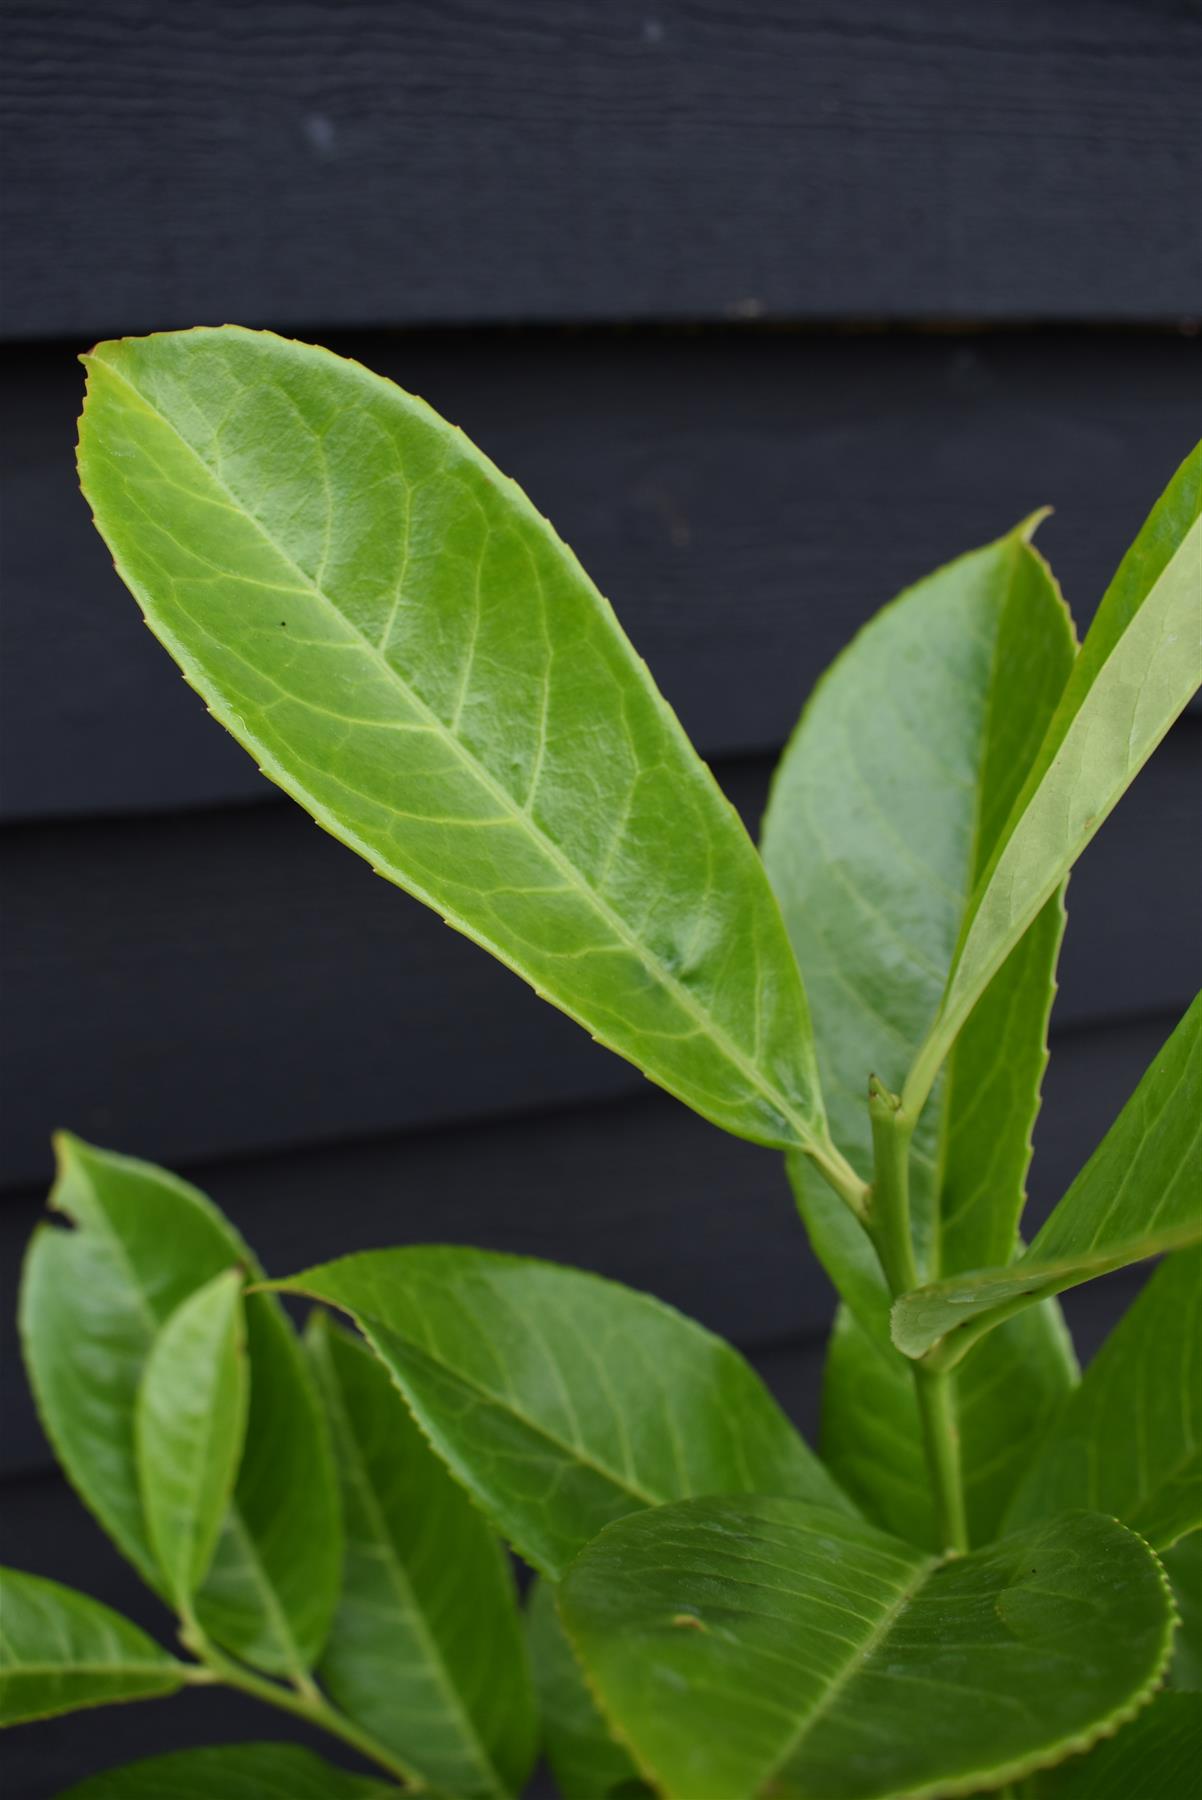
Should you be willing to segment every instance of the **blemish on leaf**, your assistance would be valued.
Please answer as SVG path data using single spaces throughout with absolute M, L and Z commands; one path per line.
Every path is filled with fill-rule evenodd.
M 671 1621 L 674 1627 L 707 1633 L 708 1628 L 702 1620 L 695 1615 L 686 1612 L 682 1612 L 674 1615 Z

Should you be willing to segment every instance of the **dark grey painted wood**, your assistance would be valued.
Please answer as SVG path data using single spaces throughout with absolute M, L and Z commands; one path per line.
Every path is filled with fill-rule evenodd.
M 22 248 L 6 275 L 0 331 L 27 336 L 223 321 L 308 323 L 757 317 L 1162 319 L 1199 310 L 1199 235 L 1187 227 L 1199 190 L 1196 71 L 1200 16 L 1189 0 L 998 1 L 984 8 L 947 0 L 608 0 L 304 1 L 197 0 L 183 8 L 146 0 L 9 0 L 9 46 L 0 98 L 15 178 L 5 186 L 4 237 Z
M 784 742 L 808 688 L 857 627 L 898 588 L 1049 501 L 1058 508 L 1039 533 L 1081 624 L 1087 621 L 1111 571 L 1167 477 L 1196 436 L 1202 396 L 1200 346 L 1183 338 L 1105 334 L 931 336 L 520 334 L 353 337 L 337 345 L 428 397 L 523 483 L 599 581 L 701 748 L 710 756 L 766 749 Z M 5 817 L 170 808 L 259 795 L 266 787 L 253 765 L 210 720 L 146 630 L 92 528 L 74 482 L 73 447 L 83 374 L 66 346 L 0 355 L 0 399 L 12 427 L 0 484 L 6 550 L 0 759 Z

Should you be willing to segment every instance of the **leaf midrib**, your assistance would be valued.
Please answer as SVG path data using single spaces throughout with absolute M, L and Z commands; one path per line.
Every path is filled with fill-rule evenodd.
M 581 894 L 609 930 L 697 1024 L 748 1082 L 750 1087 L 770 1101 L 793 1129 L 802 1147 L 817 1141 L 813 1127 L 747 1057 L 709 1013 L 699 1006 L 692 994 L 636 936 L 621 917 L 587 880 L 581 871 L 447 726 L 379 649 L 300 566 L 180 429 L 122 372 L 104 358 L 95 354 L 93 359 L 123 385 L 148 414 L 170 430 L 212 482 L 225 494 L 231 506 L 257 530 L 265 543 L 356 640 L 486 792 L 532 838 L 556 870 Z M 489 948 L 511 967 L 509 956 L 490 943 Z M 471 936 L 477 936 L 456 913 L 456 923 Z M 569 1006 L 559 1000 L 563 1009 L 591 1029 Z M 451 912 L 440 906 L 436 909 L 451 917 Z

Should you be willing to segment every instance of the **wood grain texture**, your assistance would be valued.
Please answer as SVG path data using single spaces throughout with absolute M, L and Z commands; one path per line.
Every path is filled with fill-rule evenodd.
M 170 818 L 8 828 L 0 962 L 9 1026 L 0 1077 L 20 1099 L 0 1123 L 0 1184 L 36 1177 L 47 1164 L 47 1133 L 56 1126 L 169 1163 L 350 1138 L 641 1091 L 644 1080 L 492 960 L 317 829 L 294 806 L 274 804 Z M 1202 878 L 1196 787 L 1200 720 L 1180 724 L 1084 859 L 1071 886 L 1058 1025 L 1185 1009 L 1197 986 Z M 718 776 L 754 831 L 764 804 L 770 759 L 719 765 Z
M 11 0 L 3 109 L 9 135 L 4 234 L 23 248 L 6 281 L 0 331 L 27 336 L 207 323 L 395 323 L 435 320 L 1012 317 L 1166 320 L 1199 310 L 1199 238 L 1185 227 L 1200 182 L 1194 70 L 1200 18 L 1188 0 L 1103 0 L 1061 8 L 1024 0 L 966 9 L 955 0 L 759 0 L 612 0 L 461 0 L 435 7 L 413 0 L 208 1 L 179 9 L 145 0 Z
M 336 345 L 425 396 L 525 485 L 597 581 L 707 756 L 776 748 L 785 738 L 814 679 L 860 624 L 901 587 L 1051 501 L 1058 509 L 1039 531 L 1082 627 L 1151 502 L 1197 433 L 1202 367 L 1199 343 L 1174 337 L 1056 333 L 962 337 L 487 333 L 348 338 Z M 252 763 L 210 720 L 155 644 L 114 572 L 77 491 L 72 455 L 83 374 L 65 346 L 0 354 L 0 399 L 14 426 L 0 477 L 7 573 L 2 645 L 6 700 L 0 722 L 4 817 L 174 809 L 268 792 Z

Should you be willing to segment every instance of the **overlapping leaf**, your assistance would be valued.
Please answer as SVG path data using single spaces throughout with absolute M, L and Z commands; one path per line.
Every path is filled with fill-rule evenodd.
M 1058 1768 L 1035 1777 L 1020 1790 L 1021 1800 L 1178 1800 L 1184 1800 L 1196 1788 L 1202 1763 L 1202 1706 L 1194 1695 L 1166 1693 L 1157 1697 L 1137 1718 L 1084 1756 L 1072 1758 Z
M 788 1493 L 850 1512 L 850 1503 L 795 1431 L 747 1364 L 729 1346 L 664 1304 L 596 1276 L 523 1258 L 457 1248 L 421 1247 L 351 1255 L 274 1284 L 352 1313 L 388 1368 L 433 1447 L 524 1557 L 553 1579 L 604 1524 L 631 1511 L 693 1493 L 748 1491 Z
M 60 1800 L 191 1800 L 383 1800 L 398 1793 L 394 1785 L 344 1772 L 301 1746 L 278 1743 L 253 1743 L 224 1747 L 205 1747 L 148 1759 L 94 1776 L 60 1796 Z
M 1202 1691 L 1202 1531 L 1194 1531 L 1160 1554 L 1171 1584 L 1178 1611 L 1178 1620 L 1171 1677 L 1173 1687 L 1198 1693 Z
M 188 1679 L 188 1669 L 138 1628 L 106 1606 L 57 1583 L 25 1573 L 0 1569 L 0 1726 L 41 1719 L 82 1708 L 172 1694 Z
M 344 1504 L 346 1557 L 341 1597 L 318 1674 L 337 1707 L 389 1749 L 417 1780 L 458 1797 L 501 1796 L 520 1791 L 533 1761 L 537 1734 L 533 1697 L 510 1567 L 481 1514 L 430 1450 L 383 1366 L 369 1350 L 315 1314 L 306 1337 L 333 1431 Z
M 1167 1258 L 1089 1366 L 1084 1379 L 1025 1476 L 1007 1515 L 1011 1529 L 1076 1507 L 1115 1515 L 1159 1549 L 1202 1527 L 1202 1250 L 1196 1247 Z
M 593 585 L 536 509 L 465 438 L 419 401 L 353 363 L 271 335 L 225 327 L 103 344 L 92 354 L 79 448 L 82 485 L 119 569 L 157 635 L 220 720 L 320 823 L 530 981 L 538 991 L 707 1117 L 742 1136 L 789 1147 L 824 1139 L 804 995 L 769 888 L 747 837 Z
M 139 1381 L 159 1329 L 190 1294 L 235 1264 L 256 1273 L 250 1251 L 203 1195 L 160 1169 L 62 1137 L 58 1140 L 59 1174 L 50 1202 L 75 1229 L 39 1228 L 30 1247 L 22 1283 L 21 1326 L 26 1362 L 42 1422 L 64 1468 L 80 1495 L 151 1587 L 166 1588 L 148 1534 L 138 1475 L 135 1412 Z M 259 1293 L 245 1303 L 251 1392 L 245 1447 L 234 1497 L 195 1608 L 201 1624 L 217 1641 L 268 1670 L 293 1674 L 311 1665 L 321 1649 L 335 1605 L 341 1560 L 337 1498 L 328 1441 L 303 1356 L 277 1301 Z
M 686 1502 L 629 1517 L 604 1530 L 569 1569 L 559 1595 L 562 1618 L 604 1710 L 665 1800 L 744 1800 L 769 1790 L 779 1800 L 878 1800 L 991 1789 L 1079 1751 L 1137 1711 L 1159 1683 L 1169 1652 L 1173 1617 L 1162 1573 L 1149 1547 L 1115 1521 L 1084 1513 L 1049 1522 L 966 1556 L 935 1559 L 852 1519 L 786 1501 L 749 1497 Z
M 1047 732 L 972 895 L 940 1015 L 906 1083 L 905 1098 L 913 1111 L 922 1101 L 937 1070 L 987 986 L 1202 682 L 1202 447 L 1198 446 L 1178 471 L 1150 515 L 1102 601 Z
M 1022 1257 L 1009 1266 L 971 1272 L 927 1285 L 897 1299 L 892 1312 L 893 1341 L 907 1356 L 921 1356 L 945 1336 L 947 1361 L 952 1361 L 996 1321 L 1021 1308 L 1093 1277 L 1202 1238 L 1202 1206 L 1198 1205 L 1202 1169 L 1202 998 L 1200 994 L 1145 1074 L 1123 1111 Z
M 526 1609 L 528 1640 L 543 1727 L 543 1748 L 561 1794 L 575 1800 L 634 1800 L 638 1795 L 652 1796 L 627 1752 L 614 1739 L 587 1688 L 579 1666 L 558 1620 L 553 1585 L 541 1578 L 535 1582 Z

